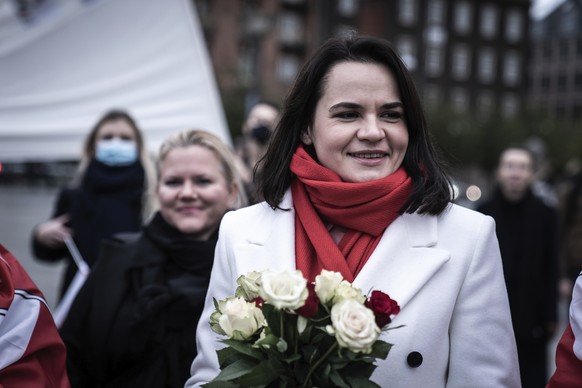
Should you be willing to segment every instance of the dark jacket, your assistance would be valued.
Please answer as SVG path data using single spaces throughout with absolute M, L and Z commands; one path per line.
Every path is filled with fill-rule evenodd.
M 499 242 L 515 334 L 518 341 L 545 340 L 548 323 L 557 323 L 559 253 L 559 219 L 557 209 L 548 206 L 530 191 L 521 201 L 514 203 L 506 200 L 498 188 L 489 201 L 479 206 L 477 210 L 494 218 L 496 223 L 496 231 Z
M 103 239 L 109 238 L 118 233 L 127 232 L 138 232 L 142 222 L 142 199 L 145 185 L 144 170 L 139 162 L 128 166 L 113 167 L 94 161 L 89 164 L 80 186 L 75 188 L 65 187 L 60 190 L 52 218 L 67 214 L 71 217 L 68 225 L 73 231 L 73 238 L 83 259 L 91 268 L 96 261 L 98 256 L 99 245 Z M 36 239 L 36 229 L 32 234 L 32 249 L 35 257 L 41 260 L 54 262 L 66 258 L 67 266 L 60 292 L 61 297 L 65 292 L 76 273 L 77 267 L 66 247 L 58 248 L 53 248 L 45 246 Z
M 72 387 L 138 387 L 143 388 L 182 387 L 190 374 L 190 365 L 196 354 L 195 331 L 202 310 L 212 265 L 216 236 L 210 241 L 181 244 L 164 235 L 172 229 L 158 214 L 141 234 L 105 242 L 101 248 L 101 257 L 77 297 L 61 330 L 61 334 L 67 347 L 67 367 Z M 170 234 L 179 235 L 175 228 Z

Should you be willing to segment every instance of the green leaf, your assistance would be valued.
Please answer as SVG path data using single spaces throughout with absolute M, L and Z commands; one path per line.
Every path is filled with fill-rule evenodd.
M 255 342 L 255 345 L 259 346 L 263 346 L 268 345 L 268 347 L 275 347 L 279 340 L 279 337 L 276 336 L 272 334 L 267 334 L 265 337 Z
M 300 384 L 300 385 L 304 382 L 307 377 L 308 371 L 309 373 L 310 364 L 309 364 L 303 360 L 299 360 L 295 363 L 294 368 L 294 374 L 296 379 Z
M 299 339 L 300 343 L 311 343 L 310 338 L 312 334 L 313 330 L 312 331 L 313 326 L 309 321 L 303 332 L 300 334 Z
M 263 314 L 272 333 L 278 337 L 281 337 L 282 335 L 280 328 L 280 322 L 282 311 L 278 310 L 273 306 L 266 303 L 262 307 Z
M 333 370 L 329 373 L 329 378 L 332 383 L 336 386 L 342 388 L 350 388 L 350 387 L 347 383 L 337 371 Z
M 258 349 L 253 347 L 251 343 L 247 342 L 243 342 L 231 339 L 227 339 L 222 341 L 222 342 L 240 353 L 245 354 L 249 356 L 258 360 L 263 360 L 265 357 L 262 351 Z
M 369 355 L 376 358 L 385 359 L 387 357 L 390 350 L 393 345 L 381 340 L 377 340 L 373 345 L 372 347 L 372 351 Z
M 237 388 L 240 386 L 237 384 L 226 381 L 213 381 L 202 385 L 203 388 Z
M 286 352 L 288 348 L 288 344 L 287 343 L 283 338 L 279 338 L 279 339 L 276 345 L 277 350 L 282 353 Z
M 226 381 L 233 380 L 242 376 L 248 373 L 256 364 L 253 360 L 246 358 L 241 358 L 223 369 L 221 371 L 212 381 Z
M 238 382 L 243 387 L 250 387 L 265 386 L 276 380 L 283 371 L 280 365 L 272 360 L 266 360 L 252 368 L 249 373 L 241 377 Z
M 366 378 L 360 378 L 346 377 L 347 382 L 348 382 L 350 387 L 365 388 L 381 388 L 381 386 L 374 382 Z
M 315 346 L 311 345 L 303 345 L 300 349 L 300 351 L 303 357 L 303 359 L 310 363 L 313 358 L 314 354 L 316 353 L 317 349 Z
M 373 372 L 376 368 L 376 365 L 368 362 L 362 361 L 356 361 L 349 364 L 344 368 L 340 370 L 340 374 L 348 381 L 350 381 L 350 378 L 365 379 L 365 380 L 369 379 Z
M 221 369 L 224 368 L 229 365 L 237 359 L 239 354 L 237 351 L 229 347 L 228 347 L 218 350 L 217 353 L 218 359 Z
M 289 364 L 296 361 L 301 360 L 302 358 L 300 354 L 292 354 L 292 355 L 288 357 L 283 359 L 283 361 Z

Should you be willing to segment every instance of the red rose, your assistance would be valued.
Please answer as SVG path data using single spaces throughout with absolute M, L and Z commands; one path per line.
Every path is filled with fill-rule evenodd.
M 253 299 L 248 302 L 254 302 L 256 307 L 261 308 L 264 302 L 264 298 L 263 300 L 261 297 L 257 297 Z
M 314 316 L 318 312 L 319 304 L 319 300 L 315 292 L 315 286 L 312 282 L 307 284 L 308 296 L 304 305 L 295 311 L 298 313 L 298 314 L 306 318 L 310 318 Z
M 391 322 L 391 315 L 395 315 L 400 312 L 400 308 L 397 303 L 386 294 L 380 291 L 376 290 L 372 292 L 370 297 L 365 301 L 365 306 L 369 308 L 374 312 L 377 325 L 381 328 Z

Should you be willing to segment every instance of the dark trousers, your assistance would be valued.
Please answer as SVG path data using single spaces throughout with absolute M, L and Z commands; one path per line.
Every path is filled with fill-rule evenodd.
M 547 374 L 547 367 L 546 340 L 521 341 L 517 340 L 517 344 L 520 372 L 522 383 L 522 388 L 545 388 L 548 379 Z

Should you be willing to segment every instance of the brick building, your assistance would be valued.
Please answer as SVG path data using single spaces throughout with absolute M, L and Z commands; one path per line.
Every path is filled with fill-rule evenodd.
M 465 111 L 485 115 L 500 113 L 511 116 L 521 114 L 526 104 L 530 0 L 265 0 L 194 0 L 203 25 L 218 83 L 222 93 L 228 115 L 240 117 L 245 108 L 228 99 L 236 96 L 245 107 L 260 98 L 280 102 L 307 56 L 329 37 L 347 29 L 355 29 L 363 33 L 386 38 L 393 42 L 414 75 L 420 90 L 429 104 L 461 112 Z
M 529 71 L 530 78 L 529 89 L 531 108 L 543 111 L 549 118 L 574 122 L 579 121 L 582 117 L 582 0 L 566 0 L 544 18 L 533 23 L 532 28 L 531 55 Z

